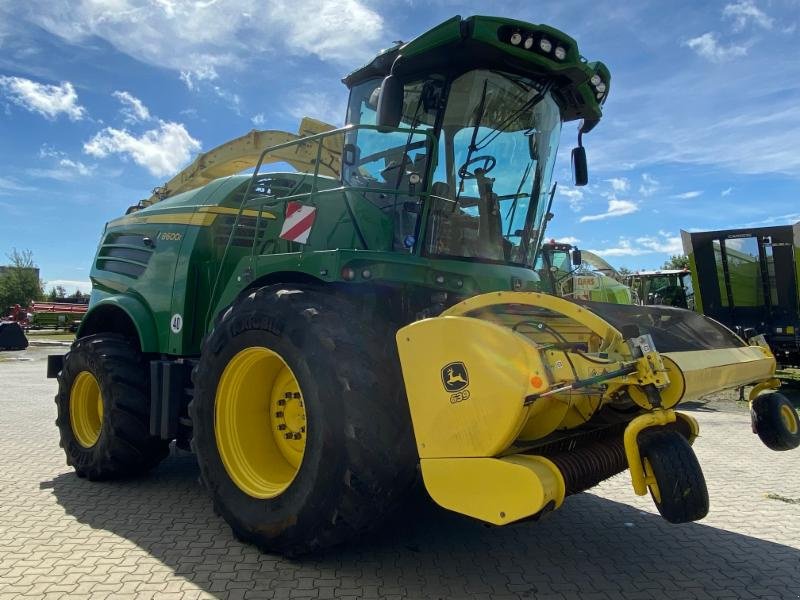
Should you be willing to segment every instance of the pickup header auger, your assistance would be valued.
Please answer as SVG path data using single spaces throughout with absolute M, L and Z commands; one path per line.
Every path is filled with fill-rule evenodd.
M 170 441 L 194 450 L 214 505 L 240 538 L 269 551 L 297 554 L 336 544 L 368 531 L 397 506 L 419 475 L 432 498 L 443 507 L 501 526 L 559 508 L 567 497 L 629 468 L 635 494 L 650 493 L 662 515 L 671 522 L 697 521 L 707 513 L 709 495 L 691 444 L 700 431 L 693 417 L 675 410 L 678 404 L 724 388 L 756 384 L 751 396 L 755 429 L 773 450 L 798 446 L 798 416 L 775 390 L 775 360 L 765 345 L 750 346 L 717 322 L 680 309 L 571 301 L 545 294 L 535 267 L 553 194 L 552 173 L 563 123 L 581 120 L 572 160 L 578 185 L 587 181 L 583 136 L 599 123 L 611 83 L 607 67 L 582 58 L 576 40 L 549 26 L 484 16 L 450 19 L 408 43 L 392 46 L 343 80 L 350 90 L 345 127 L 337 129 L 306 118 L 299 133 L 254 132 L 204 154 L 149 198 L 106 226 L 92 268 L 92 301 L 69 354 L 49 360 L 48 373 L 59 378 L 58 423 L 67 460 L 81 477 L 97 480 L 143 472 L 165 458 Z

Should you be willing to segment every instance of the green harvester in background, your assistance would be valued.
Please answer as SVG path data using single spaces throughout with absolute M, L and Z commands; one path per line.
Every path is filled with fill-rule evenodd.
M 632 304 L 631 288 L 617 280 L 619 273 L 607 262 L 592 252 L 579 250 L 570 244 L 562 243 L 552 240 L 543 244 L 537 257 L 535 269 L 541 278 L 542 289 L 548 293 L 575 300 L 586 300 L 619 304 Z

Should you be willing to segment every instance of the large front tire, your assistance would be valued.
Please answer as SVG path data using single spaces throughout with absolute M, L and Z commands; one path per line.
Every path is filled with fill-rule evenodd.
M 149 435 L 149 407 L 148 366 L 139 350 L 123 337 L 115 334 L 99 334 L 79 339 L 65 356 L 62 370 L 58 376 L 59 389 L 55 398 L 58 414 L 56 422 L 60 432 L 60 443 L 66 454 L 67 464 L 73 466 L 78 476 L 94 480 L 137 475 L 155 466 L 169 453 L 169 442 Z
M 264 549 L 290 555 L 309 552 L 340 543 L 374 528 L 391 510 L 416 478 L 416 454 L 392 328 L 378 316 L 364 317 L 352 302 L 310 286 L 268 286 L 255 291 L 228 307 L 204 342 L 200 362 L 194 373 L 195 395 L 190 409 L 194 430 L 193 446 L 197 454 L 203 480 L 211 493 L 217 510 L 230 525 L 238 538 Z

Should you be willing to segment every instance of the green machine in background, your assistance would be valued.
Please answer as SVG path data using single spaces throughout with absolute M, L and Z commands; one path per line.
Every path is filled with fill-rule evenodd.
M 631 288 L 615 279 L 619 274 L 610 264 L 592 252 L 579 250 L 570 244 L 557 242 L 553 240 L 543 244 L 538 255 L 535 268 L 541 279 L 542 289 L 557 296 L 571 299 L 620 304 L 632 304 Z
M 690 260 L 695 296 L 696 310 L 728 326 L 746 339 L 761 334 L 766 338 L 780 365 L 800 368 L 800 223 L 791 225 L 699 232 L 681 232 L 684 250 Z
M 659 305 L 672 306 L 691 310 L 695 310 L 692 276 L 689 269 L 664 269 L 652 271 L 640 271 L 626 276 L 625 281 L 632 291 L 635 303 L 642 305 Z

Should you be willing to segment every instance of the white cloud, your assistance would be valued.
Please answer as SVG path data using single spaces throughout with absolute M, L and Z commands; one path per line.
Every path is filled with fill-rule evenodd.
M 64 157 L 56 160 L 52 167 L 46 168 L 30 168 L 25 171 L 27 175 L 34 177 L 41 177 L 53 179 L 61 181 L 74 181 L 82 177 L 86 177 L 94 175 L 96 169 L 96 165 L 90 165 Z
M 18 9 L 27 20 L 72 43 L 80 42 L 96 37 L 104 40 L 119 50 L 143 62 L 181 72 L 185 82 L 191 86 L 224 68 L 242 69 L 254 58 L 271 54 L 315 55 L 322 60 L 357 64 L 378 49 L 373 45 L 384 37 L 384 23 L 380 15 L 361 0 L 275 0 L 268 2 L 257 0 L 153 0 L 146 2 L 139 0 L 28 0 Z
M 82 120 L 86 115 L 86 109 L 78 104 L 78 96 L 71 82 L 64 82 L 59 85 L 42 84 L 25 78 L 18 77 L 0 76 L 0 90 L 15 104 L 31 112 L 37 113 L 50 120 L 56 119 L 59 115 L 63 114 L 73 121 Z
M 261 128 L 266 124 L 266 118 L 263 113 L 259 113 L 250 118 L 254 126 Z
M 573 246 L 579 243 L 580 239 L 575 237 L 569 236 L 564 236 L 562 237 L 557 237 L 556 239 L 557 243 L 568 244 L 573 245 Z
M 713 62 L 721 63 L 734 58 L 747 55 L 747 47 L 733 44 L 726 46 L 720 44 L 714 32 L 708 32 L 697 37 L 688 40 L 682 44 L 693 50 L 700 56 L 705 58 Z
M 729 195 L 730 195 L 734 188 L 733 187 L 729 187 L 721 191 L 720 195 L 722 196 L 720 197 L 725 197 Z
M 0 176 L 0 195 L 8 195 L 17 192 L 27 192 L 36 191 L 36 188 L 23 184 L 12 178 L 4 177 Z
M 630 187 L 630 183 L 628 179 L 624 177 L 617 178 L 612 178 L 607 180 L 611 185 L 614 191 L 615 192 L 619 193 L 628 191 Z
M 683 249 L 680 236 L 676 236 L 660 230 L 657 235 L 643 236 L 633 239 L 625 237 L 620 237 L 615 245 L 600 249 L 592 249 L 591 251 L 603 257 L 638 256 L 648 254 L 659 253 L 667 255 L 683 254 Z
M 324 92 L 299 92 L 291 98 L 292 104 L 285 112 L 291 116 L 299 120 L 307 116 L 312 116 L 317 119 L 332 125 L 341 125 L 344 113 L 344 99 L 340 102 L 331 95 Z
M 211 88 L 215 95 L 224 101 L 228 106 L 232 110 L 238 115 L 241 115 L 240 108 L 241 100 L 238 94 L 232 92 L 217 85 L 212 85 Z
M 181 70 L 180 74 L 180 78 L 191 92 L 197 89 L 200 82 L 207 81 L 213 81 L 218 79 L 218 74 L 215 68 L 209 65 L 200 65 L 189 70 Z
M 150 120 L 151 117 L 148 108 L 136 97 L 126 91 L 116 91 L 111 95 L 121 102 L 123 106 L 121 112 L 126 123 L 133 124 L 138 122 Z
M 45 289 L 48 290 L 57 286 L 62 286 L 66 291 L 67 295 L 73 294 L 78 290 L 84 293 L 90 293 L 92 288 L 92 283 L 88 280 L 53 279 L 55 280 L 49 280 L 45 282 Z
M 568 199 L 570 209 L 574 212 L 580 212 L 583 207 L 584 194 L 582 190 L 575 188 L 566 188 L 558 187 L 558 194 Z
M 84 152 L 95 157 L 103 158 L 113 154 L 128 156 L 136 163 L 142 166 L 155 176 L 173 175 L 190 160 L 192 154 L 201 148 L 200 142 L 190 135 L 182 123 L 159 121 L 158 128 L 146 131 L 138 137 L 126 131 L 108 127 L 99 132 L 83 146 Z
M 671 235 L 665 231 L 660 231 L 657 236 L 645 236 L 637 238 L 636 241 L 641 246 L 654 252 L 664 253 L 670 255 L 683 254 L 683 247 L 680 235 Z
M 293 54 L 313 54 L 324 60 L 333 60 L 352 63 L 354 58 L 353 54 L 361 44 L 380 39 L 384 24 L 382 18 L 379 14 L 357 0 L 275 0 L 268 10 L 270 21 L 281 28 L 286 39 L 286 49 Z
M 631 201 L 627 200 L 610 199 L 608 203 L 608 208 L 605 213 L 590 215 L 586 215 L 580 218 L 579 222 L 585 222 L 601 220 L 614 217 L 619 217 L 636 212 L 640 209 L 637 204 Z
M 700 196 L 704 192 L 697 190 L 689 191 L 682 193 L 673 195 L 672 197 L 678 199 L 692 199 Z
M 639 188 L 639 194 L 645 197 L 649 197 L 653 195 L 658 190 L 660 186 L 660 182 L 646 172 L 641 175 L 642 181 Z
M 785 225 L 800 222 L 800 212 L 795 212 L 791 213 L 771 216 L 765 219 L 747 223 L 741 223 L 733 225 L 729 228 L 735 229 L 740 228 L 775 225 Z
M 37 164 L 45 165 L 43 169 L 39 167 L 26 169 L 26 173 L 30 176 L 35 177 L 42 177 L 54 179 L 62 181 L 73 181 L 81 177 L 87 177 L 93 175 L 97 165 L 87 165 L 83 162 L 71 159 L 67 154 L 61 151 L 57 150 L 52 146 L 45 144 L 39 149 L 39 158 L 46 159 Z
M 726 5 L 723 10 L 723 17 L 733 19 L 733 31 L 740 31 L 744 29 L 748 23 L 752 23 L 764 29 L 768 30 L 772 28 L 774 20 L 756 6 L 752 0 L 741 0 Z
M 217 71 L 212 65 L 199 65 L 190 69 L 180 71 L 180 78 L 190 91 L 198 92 L 202 89 L 208 89 L 225 102 L 236 114 L 240 114 L 241 99 L 239 95 L 226 89 L 215 83 L 220 78 Z

